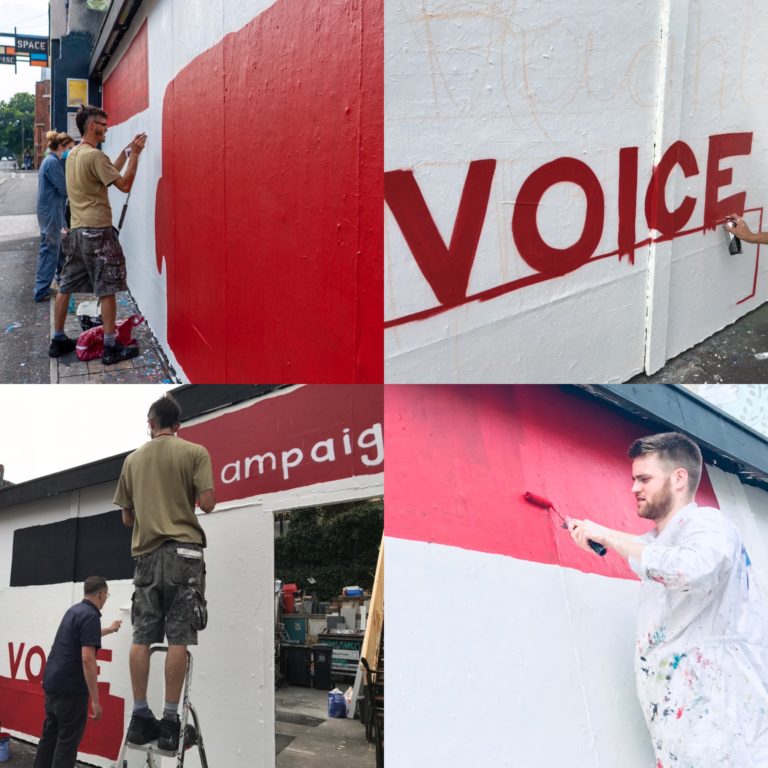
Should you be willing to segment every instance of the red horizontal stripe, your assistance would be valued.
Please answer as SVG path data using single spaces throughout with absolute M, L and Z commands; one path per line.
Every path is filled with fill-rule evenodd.
M 110 124 L 115 125 L 122 123 L 134 115 L 147 109 L 149 104 L 147 22 L 145 21 L 115 68 L 103 83 L 103 97 L 104 109 L 108 113 Z
M 225 501 L 350 477 L 384 472 L 383 462 L 373 467 L 363 462 L 362 456 L 374 457 L 373 449 L 363 450 L 356 443 L 363 431 L 383 422 L 383 387 L 379 385 L 310 385 L 287 393 L 257 401 L 252 405 L 216 417 L 203 423 L 183 428 L 180 432 L 182 438 L 204 445 L 212 457 L 217 501 Z M 317 462 L 311 459 L 311 450 L 319 441 L 333 440 L 334 460 Z M 251 464 L 250 477 L 245 477 L 245 460 L 255 455 L 264 455 L 268 451 L 276 456 L 277 468 L 273 470 L 271 459 L 265 462 L 265 470 L 261 473 L 257 464 Z M 286 479 L 281 469 L 281 453 L 299 449 L 303 455 L 302 462 L 290 470 Z M 241 480 L 230 483 L 222 482 L 222 471 L 230 479 L 236 469 L 230 465 L 240 463 Z M 348 429 L 351 452 L 347 454 L 344 448 L 344 429 Z
M 552 386 L 389 386 L 385 390 L 385 438 L 387 449 L 385 532 L 388 536 L 435 543 L 568 567 L 607 576 L 629 579 L 636 578 L 624 559 L 609 551 L 605 559 L 578 549 L 553 515 L 523 500 L 525 491 L 549 498 L 565 516 L 590 519 L 618 530 L 641 533 L 651 526 L 637 517 L 635 500 L 631 493 L 631 466 L 625 452 L 633 439 L 649 433 L 648 426 L 586 398 Z M 705 472 L 698 496 L 699 504 L 718 505 Z

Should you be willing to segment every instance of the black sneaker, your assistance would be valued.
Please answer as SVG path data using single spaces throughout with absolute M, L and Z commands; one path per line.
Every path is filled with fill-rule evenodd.
M 174 752 L 178 751 L 180 732 L 180 719 L 177 714 L 173 720 L 167 719 L 164 717 L 159 722 L 158 748 L 165 751 Z
M 104 346 L 102 357 L 102 363 L 105 365 L 110 365 L 134 358 L 139 355 L 139 349 L 137 345 L 123 346 L 119 341 L 115 341 L 115 344 L 111 346 Z
M 153 741 L 158 738 L 161 729 L 160 722 L 150 713 L 150 717 L 145 717 L 132 715 L 129 725 L 127 736 L 127 741 L 132 744 L 141 745 Z
M 73 351 L 76 346 L 76 340 L 70 338 L 65 336 L 63 339 L 52 338 L 49 349 L 49 357 L 58 357 Z

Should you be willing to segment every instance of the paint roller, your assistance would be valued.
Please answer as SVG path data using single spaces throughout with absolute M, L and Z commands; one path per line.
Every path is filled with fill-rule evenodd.
M 524 499 L 528 502 L 541 508 L 554 511 L 563 522 L 562 528 L 568 528 L 571 518 L 563 516 L 549 499 L 533 494 L 529 492 L 525 492 Z M 594 552 L 600 556 L 605 556 L 607 550 L 605 546 L 592 540 L 588 540 L 588 544 Z

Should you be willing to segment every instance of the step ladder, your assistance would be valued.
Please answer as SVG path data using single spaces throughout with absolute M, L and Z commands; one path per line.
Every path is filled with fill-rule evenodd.
M 128 768 L 127 751 L 134 751 L 146 753 L 145 768 L 159 768 L 160 762 L 156 757 L 170 757 L 176 759 L 176 768 L 183 768 L 186 751 L 193 746 L 197 746 L 202 767 L 208 768 L 202 735 L 197 714 L 189 698 L 193 668 L 193 661 L 191 653 L 187 650 L 187 659 L 180 717 L 180 732 L 179 745 L 176 752 L 158 749 L 157 740 L 141 745 L 132 744 L 127 741 L 128 728 L 126 730 L 115 768 Z M 168 652 L 167 646 L 153 646 L 150 650 L 150 664 L 152 654 L 156 652 Z M 190 715 L 193 722 L 189 722 Z

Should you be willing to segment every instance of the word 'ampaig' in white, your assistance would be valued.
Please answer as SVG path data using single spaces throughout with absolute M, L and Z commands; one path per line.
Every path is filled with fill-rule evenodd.
M 299 446 L 280 452 L 267 452 L 256 454 L 228 463 L 222 468 L 220 476 L 223 483 L 230 484 L 258 475 L 262 475 L 267 471 L 278 471 L 278 456 L 283 479 L 289 479 L 290 471 L 299 466 L 307 459 L 315 463 L 332 462 L 336 461 L 338 455 L 352 455 L 355 451 L 360 450 L 359 460 L 366 466 L 373 467 L 382 463 L 384 456 L 382 427 L 380 423 L 376 423 L 360 432 L 354 443 L 350 428 L 344 428 L 340 438 L 332 437 L 316 442 L 306 454 Z

